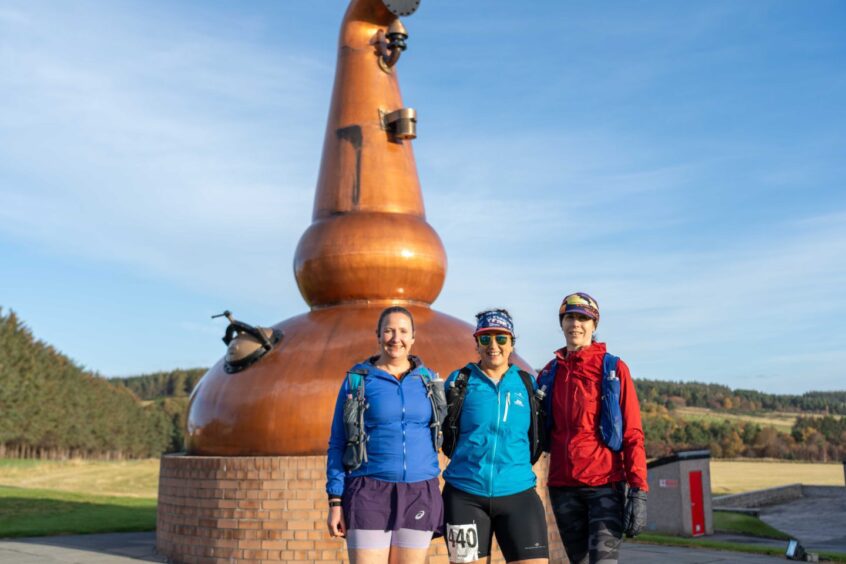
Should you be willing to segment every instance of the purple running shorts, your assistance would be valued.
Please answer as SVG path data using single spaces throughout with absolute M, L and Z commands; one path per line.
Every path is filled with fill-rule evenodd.
M 345 522 L 348 530 L 362 530 L 395 531 L 402 529 L 433 532 L 435 537 L 441 536 L 443 529 L 443 502 L 437 478 L 411 483 L 400 483 L 388 482 L 364 476 L 347 479 L 342 499 L 342 505 Z

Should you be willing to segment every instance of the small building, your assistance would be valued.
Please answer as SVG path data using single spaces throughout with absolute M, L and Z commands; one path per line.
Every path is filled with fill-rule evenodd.
M 711 498 L 710 450 L 706 449 L 681 451 L 648 463 L 648 481 L 649 487 L 647 517 L 647 531 L 686 536 L 697 536 L 713 534 L 713 522 Z

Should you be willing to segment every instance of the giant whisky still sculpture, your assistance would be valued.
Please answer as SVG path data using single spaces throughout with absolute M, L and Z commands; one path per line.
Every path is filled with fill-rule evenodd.
M 273 326 L 283 337 L 264 358 L 243 371 L 229 374 L 222 359 L 202 378 L 193 395 L 188 414 L 188 453 L 200 455 L 308 455 L 325 453 L 333 408 L 340 382 L 349 366 L 376 352 L 375 322 L 382 308 L 398 302 L 414 313 L 417 332 L 414 350 L 431 367 L 445 375 L 475 357 L 471 326 L 429 308 L 444 284 L 447 257 L 439 237 L 425 219 L 423 202 L 410 139 L 414 134 L 413 110 L 403 107 L 397 79 L 397 66 L 388 66 L 404 46 L 404 30 L 396 15 L 411 13 L 394 0 L 354 0 L 347 11 L 341 29 L 337 68 L 314 204 L 313 222 L 300 239 L 294 260 L 297 284 L 311 311 Z
M 347 368 L 377 351 L 375 323 L 382 308 L 400 303 L 414 313 L 416 329 L 414 352 L 443 375 L 476 357 L 471 325 L 429 308 L 444 284 L 447 257 L 439 237 L 426 220 L 411 142 L 415 135 L 415 111 L 402 105 L 396 70 L 407 36 L 399 17 L 414 13 L 420 0 L 352 0 L 341 25 L 336 74 L 316 191 L 312 223 L 300 239 L 293 266 L 299 289 L 312 310 L 263 330 L 231 322 L 226 337 L 253 334 L 263 356 L 239 364 L 222 358 L 204 375 L 191 396 L 187 420 L 187 456 L 165 456 L 162 460 L 158 507 L 157 548 L 173 562 L 211 561 L 242 562 L 261 560 L 335 562 L 347 559 L 343 543 L 329 538 L 325 528 L 325 456 L 334 403 Z M 445 561 L 443 543 L 433 543 L 433 561 Z

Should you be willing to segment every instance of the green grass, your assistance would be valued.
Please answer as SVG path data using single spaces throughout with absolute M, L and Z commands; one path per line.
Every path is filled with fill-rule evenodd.
M 30 469 L 45 464 L 45 461 L 35 460 L 37 459 L 20 459 L 0 458 L 0 469 Z
M 159 461 L 155 459 L 118 461 L 94 461 L 72 460 L 58 461 L 16 460 L 0 459 L 0 485 L 22 488 L 45 489 L 126 497 L 153 498 L 157 496 L 159 472 Z
M 790 536 L 772 527 L 758 518 L 750 515 L 739 513 L 720 511 L 713 511 L 713 524 L 716 532 L 738 534 L 781 540 L 789 540 Z
M 42 536 L 64 534 L 80 534 L 106 532 L 152 531 L 156 528 L 156 499 L 106 496 L 61 491 L 0 486 L 0 537 Z

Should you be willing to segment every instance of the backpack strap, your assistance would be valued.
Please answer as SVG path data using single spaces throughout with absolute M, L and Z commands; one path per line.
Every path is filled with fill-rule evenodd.
M 447 391 L 447 413 L 443 428 L 444 438 L 442 448 L 443 453 L 448 457 L 452 456 L 458 440 L 460 417 L 463 404 L 465 398 L 467 385 L 471 372 L 472 371 L 466 366 L 461 369 L 452 383 L 452 387 Z
M 543 423 L 544 427 L 542 436 L 543 442 L 543 450 L 548 452 L 551 447 L 550 443 L 554 421 L 554 414 L 552 408 L 552 399 L 558 363 L 557 358 L 553 358 L 546 369 L 542 371 L 538 378 L 538 384 L 539 388 L 543 388 L 543 397 L 542 401 L 543 415 Z
M 432 412 L 429 425 L 430 427 L 433 445 L 435 452 L 440 450 L 444 441 L 444 434 L 442 428 L 447 412 L 447 402 L 443 385 L 444 383 L 436 373 L 434 379 L 427 368 L 423 367 L 419 372 L 422 382 L 426 390 L 426 394 L 431 406 Z
M 536 462 L 542 453 L 541 426 L 543 424 L 539 419 L 539 410 L 543 409 L 539 402 L 534 387 L 532 375 L 521 369 L 518 369 L 518 373 L 526 389 L 529 402 L 530 412 L 530 424 L 528 433 L 530 456 L 530 460 L 533 465 Z
M 368 373 L 368 369 L 355 367 L 347 373 L 348 394 L 343 407 L 344 425 L 346 436 L 346 443 L 343 458 L 343 463 L 346 470 L 351 471 L 358 469 L 362 463 L 366 463 L 368 459 L 366 448 L 367 436 L 365 432 L 365 412 L 368 407 L 365 396 L 365 390 L 364 379 Z

